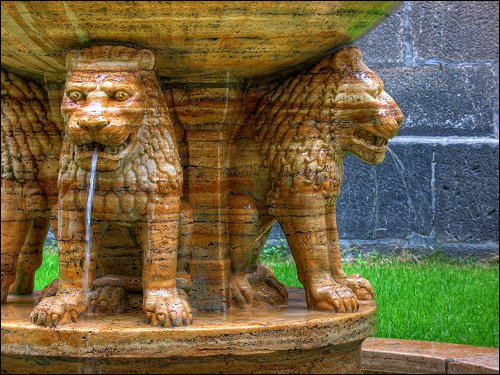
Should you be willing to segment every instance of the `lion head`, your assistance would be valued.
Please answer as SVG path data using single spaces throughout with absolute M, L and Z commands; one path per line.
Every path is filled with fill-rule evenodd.
M 310 186 L 316 191 L 320 190 L 328 197 L 338 196 L 343 177 L 343 154 L 349 151 L 368 163 L 377 163 L 383 160 L 386 150 L 387 141 L 396 135 L 403 117 L 401 111 L 389 95 L 384 91 L 382 80 L 362 62 L 362 55 L 358 48 L 351 47 L 340 50 L 326 57 L 310 69 L 299 73 L 277 84 L 261 97 L 250 117 L 254 125 L 255 139 L 260 145 L 260 154 L 264 156 L 264 166 L 270 167 L 274 183 L 273 190 L 286 188 L 293 190 L 300 184 L 300 189 Z M 271 191 L 269 196 L 279 193 Z
M 77 51 L 71 51 L 67 58 L 68 75 L 61 107 L 65 123 L 65 144 L 61 166 L 61 176 L 68 175 L 66 179 L 73 179 L 78 171 L 90 171 L 93 153 L 97 150 L 98 158 L 96 170 L 101 173 L 142 174 L 131 179 L 138 184 L 150 183 L 154 185 L 158 181 L 165 181 L 177 186 L 182 178 L 173 128 L 169 118 L 166 105 L 157 80 L 153 72 L 154 58 L 152 52 L 144 49 L 105 45 L 106 46 L 94 46 Z
M 344 151 L 352 153 L 368 163 L 378 163 L 384 160 L 388 141 L 396 135 L 403 119 L 403 114 L 395 102 L 384 90 L 384 85 L 381 79 L 363 63 L 361 51 L 357 48 L 352 47 L 341 50 L 333 55 L 330 61 L 330 65 L 338 79 L 335 85 L 335 90 L 329 93 L 328 99 L 331 103 L 330 110 L 330 116 L 335 134 Z

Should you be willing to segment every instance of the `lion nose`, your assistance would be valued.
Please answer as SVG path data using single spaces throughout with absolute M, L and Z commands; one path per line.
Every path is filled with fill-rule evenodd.
M 92 130 L 99 130 L 109 125 L 109 122 L 101 115 L 97 116 L 93 116 L 89 115 L 91 116 L 84 116 L 79 119 L 77 123 L 80 128 Z
M 109 121 L 104 117 L 103 112 L 104 111 L 103 104 L 98 100 L 92 100 L 86 107 L 83 114 L 79 119 L 77 123 L 80 128 L 96 131 L 101 129 L 109 125 Z

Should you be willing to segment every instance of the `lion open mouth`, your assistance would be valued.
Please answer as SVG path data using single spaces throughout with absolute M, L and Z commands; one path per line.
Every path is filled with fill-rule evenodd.
M 100 157 L 115 159 L 119 159 L 126 155 L 131 144 L 131 136 L 129 136 L 125 142 L 119 145 L 107 145 L 94 141 L 80 145 L 76 145 L 77 150 L 81 157 L 86 157 L 91 156 L 95 149 L 97 149 Z
M 388 139 L 374 134 L 366 130 L 362 129 L 356 129 L 353 134 L 354 138 L 365 146 L 369 148 L 375 148 L 379 149 L 384 147 L 388 144 Z

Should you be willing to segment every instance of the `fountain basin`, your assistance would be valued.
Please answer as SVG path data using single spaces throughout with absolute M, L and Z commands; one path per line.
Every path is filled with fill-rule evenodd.
M 189 328 L 163 329 L 145 326 L 140 313 L 122 314 L 91 318 L 87 321 L 53 329 L 36 327 L 26 322 L 36 296 L 9 296 L 9 303 L 2 308 L 2 373 L 100 373 L 280 373 L 348 373 L 412 373 L 459 374 L 474 373 L 493 374 L 499 372 L 499 349 L 494 348 L 445 343 L 369 337 L 363 341 L 360 337 L 372 331 L 366 324 L 373 324 L 375 307 L 373 303 L 363 305 L 357 314 L 331 314 L 304 310 L 302 289 L 289 288 L 290 306 L 279 309 L 265 309 L 231 310 L 226 313 L 205 313 L 196 315 L 196 324 Z M 272 319 L 273 315 L 284 313 L 278 320 Z M 345 336 L 347 325 L 353 333 Z M 356 368 L 348 364 L 354 359 Z
M 361 362 L 361 345 L 364 339 L 374 333 L 376 306 L 374 302 L 363 303 L 357 313 L 343 314 L 306 310 L 303 289 L 289 288 L 290 298 L 288 306 L 280 308 L 231 309 L 227 312 L 212 312 L 194 313 L 194 326 L 170 329 L 147 326 L 142 312 L 134 312 L 88 318 L 83 321 L 55 328 L 38 327 L 29 323 L 29 315 L 33 307 L 34 297 L 9 296 L 9 303 L 2 307 L 2 373 L 101 373 L 340 373 L 359 373 Z

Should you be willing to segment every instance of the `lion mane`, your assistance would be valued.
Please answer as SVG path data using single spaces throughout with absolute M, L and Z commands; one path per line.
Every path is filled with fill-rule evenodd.
M 140 74 L 140 80 L 145 90 L 145 113 L 142 125 L 137 134 L 138 144 L 134 152 L 138 152 L 136 157 L 127 157 L 122 168 L 122 175 L 117 179 L 113 176 L 112 186 L 114 190 L 125 190 L 132 193 L 139 192 L 146 192 L 151 199 L 158 193 L 166 193 L 181 194 L 182 184 L 182 172 L 175 139 L 175 133 L 168 112 L 167 106 L 153 70 L 139 62 Z M 101 63 L 107 59 L 117 66 L 117 61 L 138 61 L 137 55 L 143 53 L 139 50 L 121 46 L 96 46 L 79 51 L 78 60 L 84 63 L 98 59 Z M 60 172 L 60 181 L 78 181 L 83 186 L 88 179 L 88 171 L 78 168 L 75 159 L 75 146 L 65 139 L 63 148 Z M 72 55 L 67 60 L 74 59 Z M 97 178 L 105 179 L 101 175 Z M 63 186 L 63 191 L 67 190 Z
M 255 126 L 255 139 L 260 145 L 259 153 L 264 156 L 263 166 L 270 167 L 273 183 L 267 199 L 268 205 L 274 206 L 284 189 L 293 194 L 296 190 L 311 189 L 322 192 L 325 199 L 338 196 L 343 176 L 343 152 L 332 131 L 334 127 L 331 121 L 332 107 L 336 92 L 338 74 L 331 68 L 331 57 L 323 60 L 313 68 L 293 76 L 278 84 L 277 88 L 263 95 L 256 106 L 256 110 L 252 115 Z
M 44 164 L 56 165 L 61 151 L 61 133 L 52 118 L 45 91 L 34 82 L 27 82 L 18 76 L 2 69 L 1 72 L 2 104 L 1 148 L 2 152 L 1 165 L 1 179 L 13 180 L 23 183 L 40 179 L 50 179 L 56 168 L 49 168 Z

